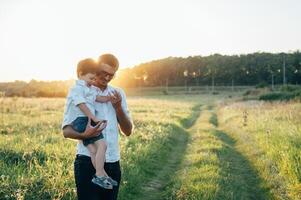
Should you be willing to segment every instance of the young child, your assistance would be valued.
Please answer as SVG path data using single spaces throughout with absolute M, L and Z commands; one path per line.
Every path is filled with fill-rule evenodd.
M 112 97 L 108 96 L 97 96 L 98 88 L 93 86 L 97 70 L 99 67 L 96 61 L 92 59 L 88 58 L 83 60 L 78 63 L 77 68 L 77 73 L 78 79 L 75 85 L 71 88 L 67 97 L 64 116 L 64 120 L 62 126 L 63 129 L 66 125 L 71 125 L 75 131 L 80 133 L 84 132 L 89 121 L 91 118 L 91 125 L 94 126 L 101 121 L 105 120 L 100 120 L 95 117 L 95 102 L 104 103 L 110 101 Z M 87 147 L 90 153 L 92 163 L 96 171 L 96 173 L 92 180 L 93 183 L 102 187 L 106 189 L 111 189 L 119 184 L 117 182 L 108 176 L 104 169 L 106 145 L 101 132 L 97 137 L 95 137 L 83 140 L 83 144 Z

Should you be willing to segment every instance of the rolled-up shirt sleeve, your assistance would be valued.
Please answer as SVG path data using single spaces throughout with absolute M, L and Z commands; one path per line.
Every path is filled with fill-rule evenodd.
M 118 90 L 120 94 L 122 99 L 121 104 L 121 106 L 124 112 L 131 121 L 132 121 L 132 118 L 129 111 L 126 99 L 126 96 L 123 90 L 121 89 Z

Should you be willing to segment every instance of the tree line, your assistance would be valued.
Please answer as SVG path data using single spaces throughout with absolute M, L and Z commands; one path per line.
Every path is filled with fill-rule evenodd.
M 65 97 L 67 94 L 70 87 L 74 82 L 74 80 L 62 81 L 43 81 L 31 80 L 30 82 L 20 81 L 16 80 L 18 81 L 10 82 L 0 83 L 0 96 L 4 96 L 13 97 L 15 96 L 20 97 Z
M 285 76 L 285 84 L 301 84 L 301 54 L 299 50 L 291 53 L 267 53 L 261 52 L 249 54 L 237 55 L 224 55 L 216 54 L 204 57 L 200 56 L 191 56 L 186 58 L 178 57 L 170 57 L 145 63 L 143 63 L 132 68 L 121 70 L 114 82 L 116 84 L 124 87 L 155 86 L 162 86 L 168 84 L 168 86 L 199 86 L 212 85 L 212 84 L 225 86 L 229 85 L 243 85 L 272 84 L 282 84 Z
M 147 87 L 170 86 L 200 86 L 215 85 L 219 86 L 244 85 L 256 85 L 260 84 L 264 85 L 279 84 L 301 84 L 301 55 L 300 51 L 286 53 L 271 53 L 259 52 L 250 54 L 234 55 L 224 55 L 216 54 L 208 56 L 190 56 L 185 58 L 181 57 L 169 57 L 140 64 L 131 68 L 120 69 L 117 75 L 113 81 L 113 85 L 124 88 Z M 0 83 L 0 94 L 7 96 L 40 97 L 65 97 L 69 88 L 74 82 L 74 80 L 64 81 L 40 81 L 32 80 L 29 82 L 20 81 Z

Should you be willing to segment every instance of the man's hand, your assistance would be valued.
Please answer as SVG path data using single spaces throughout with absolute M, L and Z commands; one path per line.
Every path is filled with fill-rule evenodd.
M 127 136 L 131 135 L 133 127 L 132 123 L 129 117 L 125 112 L 122 107 L 121 102 L 122 104 L 122 98 L 119 92 L 115 90 L 111 95 L 112 99 L 111 102 L 116 112 L 117 120 L 119 124 L 119 126 L 122 132 Z
M 87 139 L 88 138 L 94 137 L 98 136 L 103 129 L 106 128 L 107 123 L 108 122 L 104 120 L 100 121 L 94 126 L 91 125 L 91 119 L 89 118 L 88 124 L 87 124 L 85 132 L 82 135 L 83 137 Z
M 120 93 L 115 90 L 115 91 L 112 92 L 111 98 L 111 102 L 113 106 L 113 107 L 116 109 L 114 110 L 119 109 L 121 108 L 121 104 L 122 98 L 120 94 Z

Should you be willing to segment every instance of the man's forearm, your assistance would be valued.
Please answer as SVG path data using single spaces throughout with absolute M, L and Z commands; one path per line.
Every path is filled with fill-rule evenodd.
M 81 134 L 76 131 L 70 126 L 66 126 L 63 130 L 63 134 L 65 138 L 67 138 L 81 140 L 85 139 L 83 134 Z
M 83 133 L 79 133 L 76 131 L 70 126 L 68 126 L 64 127 L 63 132 L 63 134 L 65 138 L 69 138 L 73 139 L 82 140 L 98 136 L 101 132 L 106 126 L 108 124 L 105 122 L 100 122 L 95 125 L 96 126 L 91 126 L 91 121 L 89 118 L 88 124 L 86 127 L 85 131 Z
M 131 121 L 127 115 L 125 113 L 121 107 L 120 107 L 116 109 L 116 113 L 119 124 L 120 127 L 122 132 L 127 136 L 131 135 L 133 126 Z

